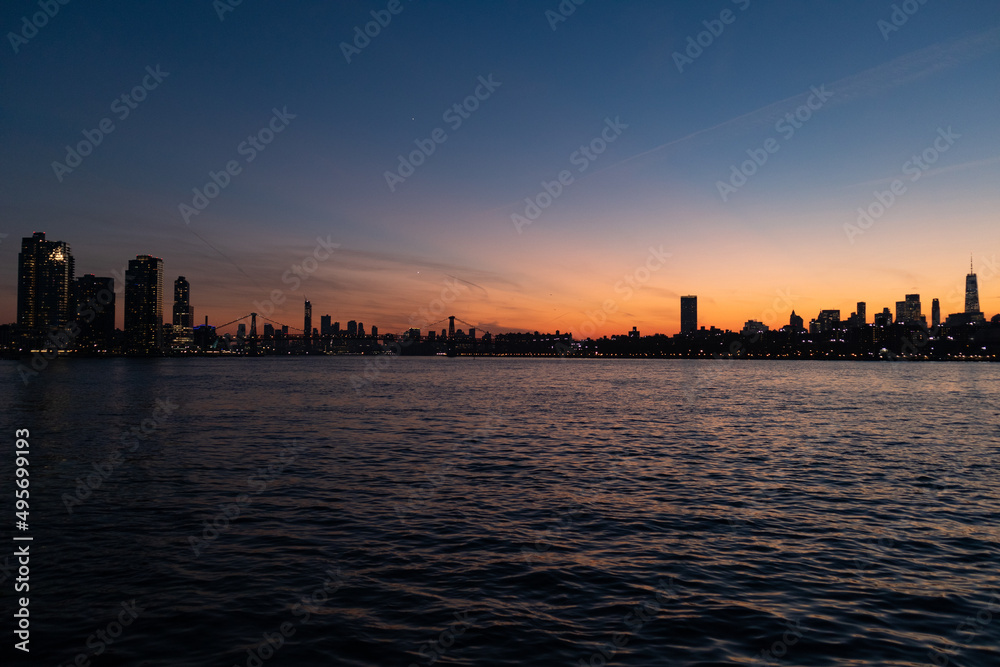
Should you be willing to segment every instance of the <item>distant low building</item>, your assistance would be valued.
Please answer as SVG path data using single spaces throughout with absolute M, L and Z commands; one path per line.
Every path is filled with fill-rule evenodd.
M 756 334 L 764 333 L 769 331 L 769 327 L 762 322 L 750 319 L 746 322 L 741 330 L 741 334 L 745 336 L 752 336 Z

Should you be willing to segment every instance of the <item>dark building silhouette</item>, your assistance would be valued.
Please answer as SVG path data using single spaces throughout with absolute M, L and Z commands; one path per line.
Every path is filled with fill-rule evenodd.
M 39 334 L 65 323 L 75 318 L 75 302 L 73 294 L 74 270 L 74 260 L 68 244 L 64 242 L 45 240 L 45 232 L 34 232 L 31 238 L 22 238 L 21 251 L 18 256 L 18 296 L 17 323 L 25 330 L 34 334 Z
M 694 333 L 697 329 L 697 296 L 692 295 L 690 296 L 684 296 L 680 297 L 680 333 Z
M 206 315 L 206 323 L 193 328 L 193 342 L 196 347 L 203 350 L 208 350 L 218 347 L 218 337 L 216 333 L 216 328 L 208 324 Z
M 140 255 L 129 261 L 125 289 L 125 315 L 124 319 L 126 339 L 129 351 L 136 353 L 148 353 L 161 351 L 163 344 L 163 260 L 149 255 Z
M 357 322 L 353 320 L 349 320 L 347 324 L 347 337 L 356 337 L 358 330 L 357 326 Z
M 893 324 L 893 317 L 889 308 L 887 307 L 883 309 L 882 313 L 876 313 L 874 317 L 874 325 L 878 327 L 886 327 Z
M 820 333 L 832 331 L 841 327 L 841 314 L 839 309 L 828 309 L 820 311 L 816 319 L 810 321 L 810 333 Z
M 938 298 L 934 298 L 932 301 L 932 326 L 937 327 L 940 325 L 941 321 L 940 303 Z
M 311 302 L 305 299 L 304 304 L 304 320 L 303 333 L 306 340 L 310 339 L 312 332 L 312 309 Z
M 114 279 L 110 277 L 98 277 L 93 274 L 86 274 L 75 281 L 76 318 L 80 331 L 77 341 L 81 348 L 91 348 L 108 349 L 114 344 L 116 311 L 116 297 L 114 289 Z
M 331 317 L 330 315 L 322 315 L 321 318 L 320 335 L 325 337 L 333 334 L 332 326 Z
M 859 325 L 865 325 L 867 322 L 866 306 L 866 302 L 858 302 L 856 311 L 857 321 Z
M 796 314 L 794 310 L 793 310 L 790 317 L 789 326 L 795 331 L 804 331 L 804 319 Z
M 174 326 L 190 329 L 193 327 L 193 309 L 190 304 L 190 285 L 184 276 L 179 276 L 174 283 L 174 298 L 172 318 L 172 322 Z

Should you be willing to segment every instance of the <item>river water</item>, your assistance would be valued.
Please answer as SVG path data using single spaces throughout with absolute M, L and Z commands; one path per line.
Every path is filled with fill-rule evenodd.
M 15 429 L 30 429 L 30 583 L 31 653 L 13 664 L 172 665 L 719 665 L 1000 665 L 1000 366 L 988 364 L 463 358 L 63 359 L 23 385 L 9 361 L 0 398 L 12 454 Z M 13 533 L 13 455 L 0 462 L 4 534 Z M 13 557 L 3 564 L 4 634 L 11 643 Z

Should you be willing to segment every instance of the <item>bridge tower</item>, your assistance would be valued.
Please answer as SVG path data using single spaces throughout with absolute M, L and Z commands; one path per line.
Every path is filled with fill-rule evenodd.
M 455 322 L 456 316 L 449 316 L 449 323 L 448 336 L 449 340 L 454 339 L 455 335 Z

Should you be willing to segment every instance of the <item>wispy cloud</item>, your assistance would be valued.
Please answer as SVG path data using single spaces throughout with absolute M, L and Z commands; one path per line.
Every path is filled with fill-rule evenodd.
M 892 89 L 907 85 L 945 70 L 979 58 L 1000 48 L 1000 26 L 950 42 L 936 44 L 898 57 L 883 64 L 840 79 L 826 86 L 834 95 L 826 104 L 832 106 L 844 104 L 859 99 L 883 94 Z M 588 178 L 705 135 L 723 130 L 745 131 L 763 125 L 772 124 L 785 115 L 789 109 L 807 100 L 812 91 L 807 91 L 786 98 L 712 126 L 649 149 L 593 172 Z
M 921 172 L 920 177 L 922 180 L 933 176 L 960 171 L 1000 164 L 1000 156 L 995 156 L 989 158 L 957 164 L 945 166 Z M 857 187 L 868 187 L 884 185 L 901 178 L 901 174 L 895 174 L 895 175 L 880 179 L 861 182 L 844 186 L 844 190 Z

